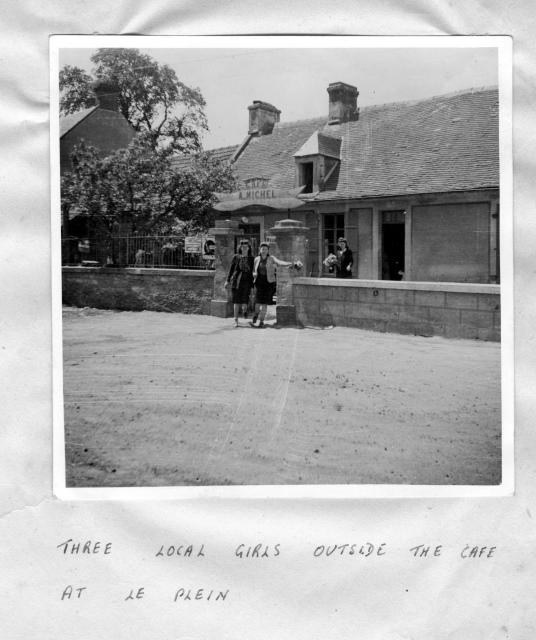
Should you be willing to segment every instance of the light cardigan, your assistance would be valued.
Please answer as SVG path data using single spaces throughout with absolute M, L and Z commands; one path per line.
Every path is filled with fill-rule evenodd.
M 274 283 L 276 280 L 276 266 L 290 266 L 292 263 L 280 260 L 269 254 L 266 261 L 267 279 L 268 283 Z M 254 261 L 253 273 L 253 277 L 254 281 L 256 281 L 258 268 L 261 258 L 260 256 L 257 256 Z

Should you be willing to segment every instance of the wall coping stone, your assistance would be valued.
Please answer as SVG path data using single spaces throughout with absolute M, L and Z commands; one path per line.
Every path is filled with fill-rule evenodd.
M 123 274 L 145 276 L 178 276 L 182 277 L 187 276 L 191 276 L 214 277 L 214 270 L 198 269 L 178 269 L 156 268 L 147 268 L 129 267 L 125 268 L 103 267 L 69 266 L 62 266 L 62 272 L 67 273 L 96 273 L 113 275 Z
M 296 277 L 292 280 L 294 285 L 300 285 L 353 288 L 390 289 L 407 290 L 430 291 L 464 293 L 475 294 L 479 293 L 486 294 L 500 294 L 500 285 L 496 284 L 466 283 L 430 282 L 396 281 L 326 278 Z

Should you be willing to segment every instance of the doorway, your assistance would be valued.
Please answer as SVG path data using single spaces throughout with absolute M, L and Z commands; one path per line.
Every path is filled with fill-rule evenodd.
M 242 239 L 246 239 L 249 240 L 251 247 L 253 256 L 256 256 L 258 254 L 259 246 L 260 242 L 261 230 L 260 224 L 256 223 L 240 223 L 239 227 L 243 232 L 243 236 L 235 237 L 235 252 L 237 251 L 238 241 Z
M 403 280 L 405 267 L 405 211 L 383 211 L 382 216 L 382 280 Z

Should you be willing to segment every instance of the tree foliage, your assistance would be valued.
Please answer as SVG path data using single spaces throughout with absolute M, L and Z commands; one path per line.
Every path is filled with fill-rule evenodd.
M 60 113 L 68 114 L 96 104 L 96 99 L 90 85 L 96 80 L 104 80 L 116 84 L 119 89 L 119 109 L 137 132 L 141 134 L 154 146 L 168 146 L 174 150 L 188 153 L 200 151 L 200 133 L 208 128 L 204 110 L 206 103 L 199 89 L 190 87 L 179 80 L 174 70 L 166 64 L 161 65 L 150 56 L 135 49 L 116 48 L 112 49 L 99 49 L 90 57 L 94 66 L 93 77 L 78 67 L 66 66 L 60 72 Z
M 111 230 L 119 223 L 125 224 L 129 230 L 147 234 L 160 234 L 204 230 L 212 224 L 212 206 L 214 202 L 214 192 L 229 191 L 236 188 L 236 179 L 230 166 L 222 163 L 206 152 L 193 155 L 178 168 L 169 149 L 155 148 L 142 137 L 136 137 L 127 149 L 119 150 L 104 158 L 100 157 L 97 149 L 83 142 L 76 146 L 71 155 L 72 171 L 63 176 L 61 187 L 62 207 L 88 215 L 94 227 Z
M 67 115 L 96 104 L 96 97 L 91 87 L 92 79 L 85 71 L 77 67 L 66 65 L 60 72 L 59 86 L 61 94 L 60 103 L 60 111 L 63 115 Z

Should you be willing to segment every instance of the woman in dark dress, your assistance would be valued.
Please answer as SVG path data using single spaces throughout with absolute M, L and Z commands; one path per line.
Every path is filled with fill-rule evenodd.
M 234 326 L 238 327 L 238 319 L 241 308 L 246 316 L 250 293 L 253 285 L 253 259 L 250 245 L 248 240 L 241 240 L 238 250 L 238 253 L 234 255 L 225 285 L 226 288 L 231 286 L 232 290 L 232 298 L 234 314 Z
M 348 244 L 345 238 L 339 238 L 338 242 L 339 250 L 337 253 L 336 276 L 338 278 L 352 278 L 353 256 L 353 252 L 349 249 Z

